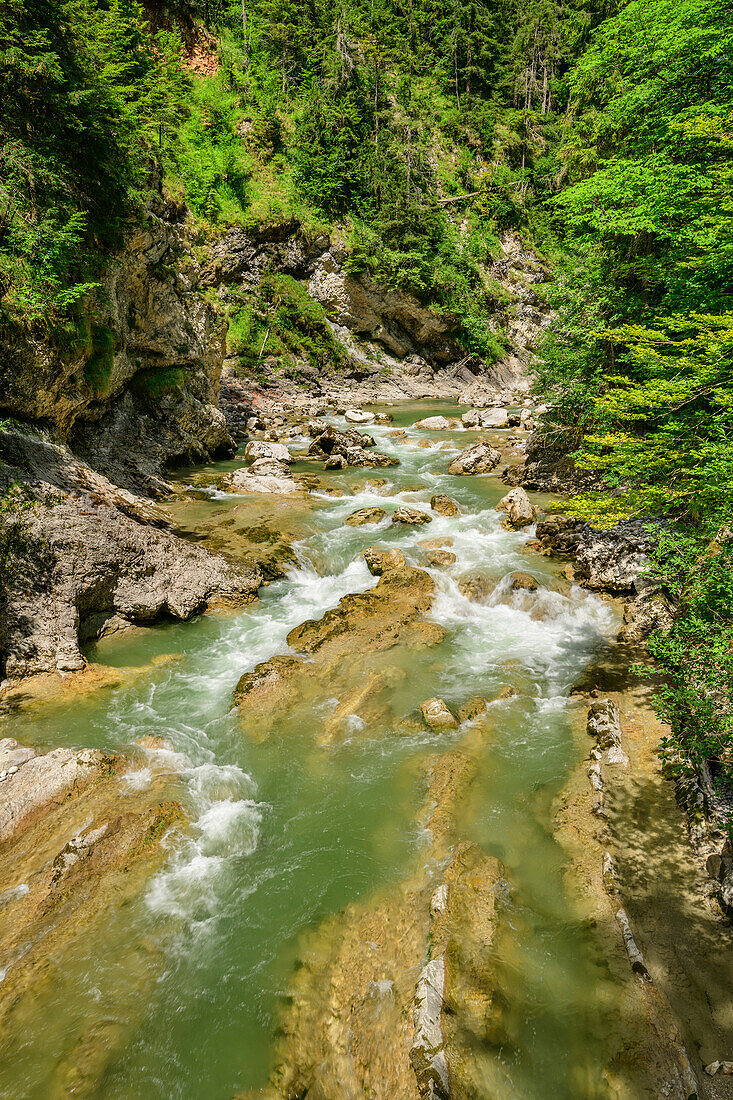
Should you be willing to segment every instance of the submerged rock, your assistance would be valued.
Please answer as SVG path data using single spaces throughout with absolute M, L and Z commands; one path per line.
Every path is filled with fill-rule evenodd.
M 514 571 L 508 575 L 510 588 L 514 591 L 522 590 L 535 591 L 539 588 L 539 583 L 534 576 L 528 573 L 520 571 Z
M 460 722 L 471 721 L 486 712 L 489 706 L 490 701 L 484 697 L 480 696 L 476 696 L 466 701 L 458 710 L 458 718 Z
M 494 469 L 500 460 L 501 454 L 497 449 L 485 442 L 480 441 L 473 444 L 462 452 L 451 462 L 448 472 L 454 475 L 474 475 L 489 472 Z
M 443 700 L 436 697 L 421 703 L 419 709 L 426 724 L 429 728 L 434 730 L 453 729 L 457 728 L 458 722 Z
M 376 586 L 363 593 L 350 594 L 342 598 L 338 606 L 325 613 L 321 619 L 308 621 L 288 633 L 287 642 L 296 655 L 274 657 L 242 676 L 234 694 L 244 728 L 259 740 L 270 735 L 273 722 L 292 719 L 298 729 L 297 716 L 301 706 L 313 707 L 326 698 L 344 700 L 384 666 L 381 655 L 394 649 L 416 650 L 435 645 L 445 637 L 445 628 L 422 618 L 431 606 L 435 589 L 429 574 L 410 566 L 396 566 L 384 570 Z
M 511 490 L 496 506 L 496 510 L 506 512 L 506 518 L 502 525 L 514 529 L 520 529 L 533 523 L 536 517 L 537 510 L 531 503 L 524 489 L 518 487 Z
M 458 505 L 451 497 L 446 494 L 437 494 L 432 497 L 430 502 L 432 510 L 443 516 L 452 517 L 459 515 L 460 511 Z
M 344 522 L 350 526 L 360 526 L 370 524 L 376 524 L 385 518 L 386 514 L 385 510 L 378 507 L 366 507 L 351 514 Z

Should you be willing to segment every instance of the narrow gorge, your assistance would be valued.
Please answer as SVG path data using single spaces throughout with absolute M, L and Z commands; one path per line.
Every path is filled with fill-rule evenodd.
M 733 1095 L 733 598 L 730 225 L 733 20 L 721 0 L 627 0 L 592 12 L 579 2 L 347 3 L 12 0 L 0 17 L 0 949 L 0 1100 L 722 1100 Z

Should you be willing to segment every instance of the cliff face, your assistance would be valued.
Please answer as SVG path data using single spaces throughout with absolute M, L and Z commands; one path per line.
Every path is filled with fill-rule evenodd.
M 8 334 L 0 344 L 0 412 L 48 431 L 55 441 L 66 444 L 120 484 L 154 493 L 161 486 L 163 471 L 167 462 L 198 459 L 234 448 L 217 402 L 226 328 L 222 314 L 205 299 L 200 284 L 200 267 L 194 252 L 196 237 L 177 209 L 161 202 L 126 243 L 124 251 L 111 262 L 73 340 L 63 348 L 32 334 Z

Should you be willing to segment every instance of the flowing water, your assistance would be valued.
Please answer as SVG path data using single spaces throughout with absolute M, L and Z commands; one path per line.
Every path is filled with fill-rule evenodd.
M 487 1095 L 536 1098 L 601 1096 L 602 1044 L 613 1008 L 591 940 L 571 915 L 562 882 L 562 854 L 552 837 L 551 802 L 578 756 L 566 719 L 567 694 L 597 648 L 617 627 L 614 607 L 564 580 L 552 562 L 524 548 L 534 531 L 506 532 L 493 505 L 506 490 L 496 478 L 448 476 L 451 452 L 472 442 L 474 432 L 416 432 L 394 439 L 389 433 L 429 413 L 457 410 L 415 402 L 392 408 L 394 424 L 370 430 L 381 448 L 400 457 L 397 468 L 335 472 L 328 481 L 349 491 L 341 498 L 315 491 L 302 515 L 296 565 L 246 609 L 103 640 L 90 655 L 96 662 L 140 667 L 162 653 L 178 656 L 117 688 L 76 700 L 72 709 L 29 712 L 0 730 L 37 746 L 69 745 L 124 749 L 144 737 L 162 738 L 121 784 L 132 793 L 163 769 L 194 823 L 188 833 L 169 836 L 166 860 L 135 905 L 119 913 L 110 899 L 109 920 L 63 963 L 42 1001 L 25 1012 L 26 1024 L 0 1070 L 0 1097 L 43 1098 L 56 1094 L 58 1074 L 76 1043 L 99 1026 L 116 1041 L 96 1095 L 109 1100 L 226 1099 L 266 1081 L 278 1011 L 298 957 L 298 938 L 328 915 L 407 872 L 423 843 L 413 819 L 421 798 L 418 761 L 461 736 L 364 728 L 357 717 L 349 739 L 320 748 L 307 724 L 255 743 L 242 732 L 230 702 L 237 679 L 259 661 L 285 651 L 290 628 L 335 606 L 342 595 L 375 585 L 360 554 L 370 544 L 399 545 L 411 564 L 427 567 L 421 540 L 449 537 L 458 562 L 446 569 L 431 569 L 438 591 L 431 616 L 449 630 L 441 646 L 411 654 L 394 702 L 395 713 L 408 715 L 422 700 L 438 694 L 451 706 L 511 684 L 518 694 L 492 704 L 495 732 L 481 762 L 481 778 L 462 829 L 507 867 L 497 945 L 499 974 L 513 1038 L 510 1050 L 486 1052 Z M 438 517 L 425 527 L 343 526 L 347 515 L 363 506 L 427 505 L 434 492 L 447 492 L 462 505 L 460 517 Z M 191 526 L 260 505 L 211 490 L 175 507 L 176 519 Z M 499 583 L 486 603 L 471 602 L 459 593 L 457 578 L 478 569 Z M 537 592 L 509 592 L 505 575 L 516 569 L 532 572 L 542 585 Z M 242 460 L 197 471 L 199 487 Z M 389 485 L 367 488 L 365 482 L 381 474 Z M 317 471 L 305 461 L 295 471 Z M 420 448 L 425 437 L 438 446 Z

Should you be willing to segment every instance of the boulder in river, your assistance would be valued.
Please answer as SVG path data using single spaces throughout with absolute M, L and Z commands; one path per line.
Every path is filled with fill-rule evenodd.
M 458 708 L 458 718 L 460 722 L 471 721 L 483 714 L 487 711 L 489 704 L 489 700 L 481 696 L 476 696 L 468 700 Z
M 427 513 L 421 510 L 405 506 L 399 506 L 392 515 L 392 524 L 422 525 L 432 521 L 432 517 Z
M 288 466 L 272 459 L 262 458 L 254 461 L 251 467 L 237 470 L 223 479 L 222 486 L 227 492 L 240 493 L 257 493 L 287 495 L 293 495 L 303 492 L 302 486 L 293 478 Z
M 442 699 L 435 697 L 421 703 L 419 708 L 426 725 L 433 730 L 457 729 L 458 721 Z
M 480 571 L 473 571 L 460 576 L 458 583 L 459 592 L 469 601 L 482 603 L 492 594 L 496 586 L 495 581 Z
M 359 526 L 379 523 L 386 515 L 385 510 L 378 507 L 367 507 L 358 510 L 350 515 L 344 522 L 350 526 Z
M 441 549 L 429 550 L 427 557 L 430 564 L 437 567 L 448 566 L 453 564 L 457 561 L 457 557 L 454 553 Z
M 346 420 L 351 423 L 358 424 L 363 424 L 372 423 L 375 419 L 374 414 L 360 409 L 347 409 L 344 415 Z
M 496 510 L 506 512 L 506 517 L 502 525 L 512 529 L 520 529 L 533 523 L 536 517 L 537 509 L 532 505 L 524 488 L 518 487 L 511 490 L 506 496 L 502 498 L 496 506 Z
M 253 462 L 260 459 L 267 459 L 287 464 L 295 462 L 287 447 L 281 443 L 262 441 L 264 440 L 251 440 L 246 444 L 245 451 L 245 457 L 249 460 Z
M 516 571 L 509 574 L 509 580 L 510 588 L 515 591 L 519 590 L 536 591 L 539 587 L 539 583 L 534 576 L 528 573 L 520 571 Z
M 348 463 L 346 458 L 343 454 L 335 453 L 327 457 L 324 463 L 324 468 L 328 470 L 337 469 L 343 469 L 347 467 Z
M 502 454 L 494 447 L 484 441 L 478 441 L 467 448 L 456 457 L 450 465 L 448 472 L 454 475 L 472 475 L 490 472 L 494 469 L 500 460 Z
M 375 443 L 373 437 L 352 429 L 344 431 L 329 425 L 323 432 L 314 439 L 309 448 L 309 453 L 317 455 L 323 453 L 329 455 L 333 453 L 346 453 L 348 449 L 374 447 Z
M 497 408 L 484 411 L 481 414 L 480 420 L 482 428 L 489 428 L 500 429 L 508 426 L 509 419 L 509 415 L 506 409 Z
M 399 464 L 399 460 L 395 457 L 382 452 L 369 450 L 359 447 L 347 449 L 343 454 L 347 466 L 364 467 L 387 467 Z
M 418 421 L 413 425 L 415 429 L 422 430 L 448 430 L 455 429 L 460 427 L 460 421 L 455 418 L 447 418 L 443 416 L 431 416 Z
M 418 544 L 427 550 L 438 549 L 453 545 L 453 539 L 447 536 L 437 538 L 422 540 Z
M 390 569 L 396 569 L 404 567 L 406 563 L 404 555 L 398 548 L 385 549 L 375 546 L 370 546 L 363 551 L 363 556 L 372 575 L 381 576 Z
M 457 504 L 451 497 L 446 494 L 436 494 L 431 499 L 431 509 L 441 515 L 449 517 L 453 517 L 460 514 L 460 510 Z

